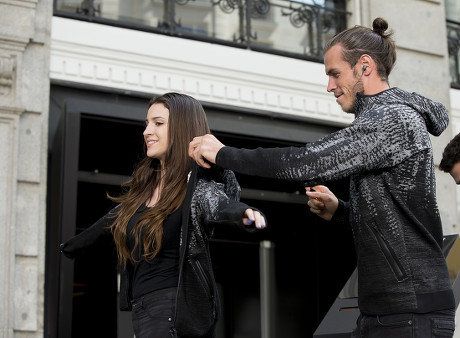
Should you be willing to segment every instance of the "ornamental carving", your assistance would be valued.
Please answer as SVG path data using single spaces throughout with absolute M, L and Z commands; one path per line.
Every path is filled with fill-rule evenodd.
M 14 60 L 9 58 L 0 57 L 0 95 L 8 95 L 11 91 L 12 86 L 13 82 L 14 66 Z

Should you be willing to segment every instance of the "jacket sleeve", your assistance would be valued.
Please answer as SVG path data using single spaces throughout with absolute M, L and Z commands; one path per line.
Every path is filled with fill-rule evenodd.
M 331 222 L 333 222 L 341 226 L 343 226 L 347 228 L 350 228 L 350 216 L 349 211 L 350 207 L 350 203 L 339 199 L 338 201 L 339 201 L 338 207 L 336 211 L 331 220 Z
M 109 228 L 115 219 L 114 215 L 120 205 L 118 205 L 110 211 L 104 216 L 99 219 L 99 220 L 79 234 L 73 237 L 64 243 L 60 244 L 60 251 L 67 257 L 73 259 L 82 254 L 88 249 L 104 240 L 113 240 L 112 234 L 110 228 Z
M 348 127 L 328 135 L 317 141 L 308 144 L 303 147 L 241 149 L 230 147 L 224 147 L 217 153 L 216 160 L 217 165 L 243 174 L 288 180 L 309 182 L 314 181 L 329 181 L 344 178 L 363 171 L 378 170 L 394 166 L 426 148 L 430 147 L 429 137 L 420 117 L 410 113 L 402 114 L 392 117 L 391 112 L 384 114 L 379 111 L 374 111 L 361 118 Z
M 224 184 L 210 180 L 200 179 L 197 184 L 192 201 L 192 216 L 197 218 L 198 223 L 203 224 L 206 231 L 207 236 L 211 237 L 213 230 L 215 226 L 230 226 L 244 231 L 253 232 L 257 230 L 254 224 L 249 225 L 245 225 L 242 220 L 245 210 L 249 208 L 256 210 L 260 212 L 257 208 L 253 208 L 244 203 L 232 199 L 227 196 L 224 190 Z

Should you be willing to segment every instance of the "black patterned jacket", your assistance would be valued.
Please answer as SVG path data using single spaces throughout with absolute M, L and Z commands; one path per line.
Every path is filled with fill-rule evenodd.
M 230 226 L 250 232 L 255 231 L 256 227 L 244 225 L 242 221 L 243 213 L 249 206 L 239 201 L 241 190 L 233 172 L 216 167 L 208 170 L 195 166 L 189 177 L 183 208 L 180 248 L 180 263 L 179 282 L 176 301 L 176 315 L 174 319 L 174 328 L 180 337 L 202 337 L 212 332 L 219 317 L 220 309 L 220 303 L 210 257 L 208 242 L 212 235 L 216 225 Z M 101 240 L 113 240 L 112 234 L 109 228 L 113 221 L 114 217 L 108 217 L 120 206 L 116 207 L 86 230 L 61 245 L 61 250 L 66 257 L 75 258 L 92 245 L 96 245 Z M 121 270 L 120 294 L 120 311 L 130 311 L 132 296 L 131 287 L 132 267 L 128 264 L 127 268 Z
M 355 120 L 347 127 L 302 147 L 264 149 L 260 148 L 251 150 L 225 147 L 218 152 L 216 160 L 218 165 L 241 173 L 286 180 L 303 181 L 310 185 L 348 177 L 350 181 L 350 202 L 347 220 L 353 231 L 358 267 L 358 298 L 360 311 L 367 314 L 385 314 L 411 312 L 426 312 L 454 308 L 454 300 L 445 259 L 442 253 L 443 230 L 436 199 L 436 190 L 433 154 L 429 133 L 439 136 L 449 123 L 448 115 L 444 106 L 419 95 L 396 88 L 392 88 L 375 95 L 357 95 Z

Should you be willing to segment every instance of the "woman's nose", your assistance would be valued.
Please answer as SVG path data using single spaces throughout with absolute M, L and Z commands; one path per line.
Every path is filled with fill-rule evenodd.
M 151 130 L 151 128 L 149 128 L 149 125 L 147 125 L 144 130 L 143 135 L 148 135 L 152 133 Z

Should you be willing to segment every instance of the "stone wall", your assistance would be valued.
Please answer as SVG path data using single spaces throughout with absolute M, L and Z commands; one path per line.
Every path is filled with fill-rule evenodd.
M 47 141 L 49 92 L 49 74 L 50 26 L 52 14 L 52 0 L 10 0 L 0 2 L 0 189 L 0 299 L 0 337 L 43 337 L 45 257 L 46 209 Z

